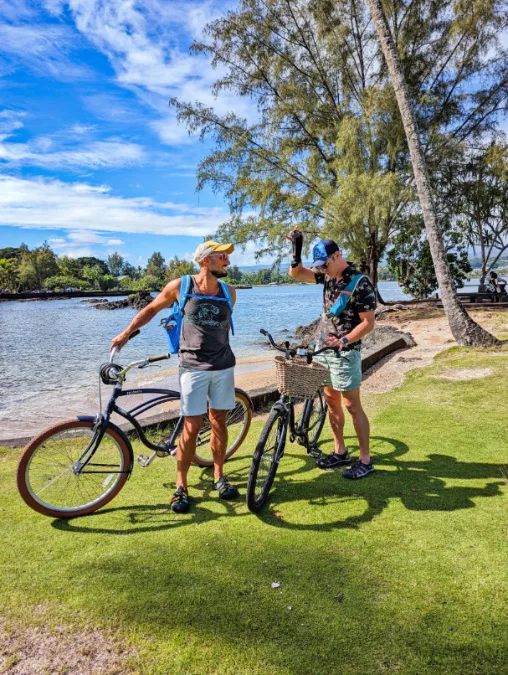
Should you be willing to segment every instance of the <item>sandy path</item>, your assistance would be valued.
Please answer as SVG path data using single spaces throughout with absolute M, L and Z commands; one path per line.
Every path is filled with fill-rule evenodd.
M 411 334 L 416 343 L 414 347 L 395 352 L 381 360 L 366 373 L 362 385 L 362 395 L 386 393 L 401 385 L 407 372 L 415 368 L 420 368 L 430 365 L 434 357 L 439 353 L 455 344 L 453 337 L 445 316 L 437 318 L 410 321 L 401 323 L 387 321 L 385 325 L 393 325 Z
M 415 368 L 420 368 L 430 365 L 436 355 L 456 344 L 451 332 L 447 319 L 443 312 L 439 310 L 430 310 L 431 318 L 412 318 L 416 313 L 417 317 L 421 312 L 409 310 L 398 312 L 392 317 L 389 313 L 381 325 L 391 325 L 411 334 L 416 343 L 415 347 L 402 350 L 386 357 L 368 371 L 364 377 L 362 388 L 362 395 L 386 393 L 401 385 L 404 380 L 406 373 Z M 470 313 L 473 318 L 486 329 L 496 333 L 508 330 L 508 312 L 501 313 L 478 311 Z

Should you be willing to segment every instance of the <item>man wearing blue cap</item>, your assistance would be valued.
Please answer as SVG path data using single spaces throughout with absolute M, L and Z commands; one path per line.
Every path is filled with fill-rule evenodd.
M 351 416 L 359 442 L 360 458 L 353 466 L 342 473 L 343 477 L 350 479 L 361 479 L 374 471 L 369 449 L 369 421 L 362 407 L 360 397 L 360 387 L 362 375 L 361 362 L 361 339 L 374 329 L 376 301 L 375 290 L 369 278 L 357 272 L 355 265 L 342 258 L 338 245 L 330 239 L 320 241 L 314 246 L 312 270 L 302 265 L 301 256 L 303 234 L 295 228 L 291 236 L 293 244 L 293 258 L 289 273 L 291 277 L 303 282 L 323 284 L 323 311 L 316 333 L 316 350 L 328 345 L 335 347 L 337 351 L 329 351 L 317 356 L 314 360 L 329 369 L 330 375 L 324 388 L 335 445 L 333 452 L 317 461 L 317 466 L 322 469 L 333 469 L 351 464 L 351 458 L 344 442 L 344 416 L 342 401 Z M 349 302 L 341 307 L 348 296 Z

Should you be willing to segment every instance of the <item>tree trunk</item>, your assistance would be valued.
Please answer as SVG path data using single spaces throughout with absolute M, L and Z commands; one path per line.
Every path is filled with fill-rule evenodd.
M 442 234 L 438 226 L 435 208 L 432 198 L 429 179 L 420 140 L 417 132 L 414 113 L 394 43 L 382 4 L 381 0 L 368 0 L 372 17 L 392 81 L 407 139 L 417 189 L 430 248 L 443 305 L 453 336 L 459 345 L 478 346 L 499 345 L 500 343 L 496 338 L 480 326 L 470 317 L 457 299 L 450 271 L 446 259 Z

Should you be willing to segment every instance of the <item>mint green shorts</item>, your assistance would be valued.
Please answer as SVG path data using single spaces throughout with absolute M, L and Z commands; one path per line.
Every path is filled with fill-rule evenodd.
M 360 388 L 362 377 L 361 352 L 357 350 L 336 353 L 332 351 L 319 354 L 314 358 L 314 362 L 318 363 L 328 368 L 330 373 L 325 382 L 325 386 L 332 386 L 333 389 L 341 392 L 354 390 Z

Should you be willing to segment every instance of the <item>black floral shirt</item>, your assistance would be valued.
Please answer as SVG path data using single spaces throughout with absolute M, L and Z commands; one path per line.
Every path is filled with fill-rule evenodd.
M 340 337 L 347 335 L 350 331 L 361 323 L 360 313 L 374 311 L 376 307 L 376 294 L 372 283 L 367 277 L 363 277 L 358 284 L 346 310 L 337 317 L 333 317 L 329 314 L 329 310 L 336 301 L 341 291 L 345 290 L 352 279 L 358 272 L 354 263 L 348 261 L 348 267 L 344 270 L 342 279 L 338 280 L 334 278 L 327 277 L 321 272 L 315 272 L 316 284 L 324 284 L 323 295 L 323 313 L 316 332 L 315 339 L 317 343 L 317 348 L 321 348 L 329 335 Z M 361 350 L 361 339 L 346 347 L 343 351 Z

